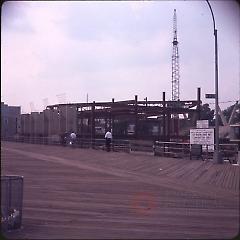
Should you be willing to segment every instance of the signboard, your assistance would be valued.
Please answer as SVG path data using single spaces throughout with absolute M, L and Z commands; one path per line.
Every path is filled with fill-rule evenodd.
M 196 127 L 199 128 L 208 128 L 209 127 L 209 123 L 208 120 L 197 120 L 197 122 Z
M 215 98 L 215 94 L 205 94 L 205 98 Z
M 200 129 L 190 129 L 190 144 L 210 145 L 214 144 L 214 129 L 212 128 L 204 129 L 198 128 Z

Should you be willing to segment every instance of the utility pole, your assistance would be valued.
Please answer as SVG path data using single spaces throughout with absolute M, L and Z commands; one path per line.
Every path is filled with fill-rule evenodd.
M 217 36 L 217 32 L 214 15 L 210 4 L 208 0 L 207 1 L 207 3 L 210 9 L 213 21 L 214 32 L 215 42 L 215 145 L 214 158 L 214 162 L 217 163 L 223 163 L 223 160 L 220 154 L 219 153 L 219 124 L 218 103 L 218 64 L 218 47 Z
M 146 108 L 147 106 L 148 100 L 146 96 L 144 99 L 145 100 Z

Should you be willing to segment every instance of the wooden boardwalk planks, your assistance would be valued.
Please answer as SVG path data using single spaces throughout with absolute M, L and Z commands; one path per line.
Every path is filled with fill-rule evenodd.
M 8 238 L 21 239 L 57 239 L 61 238 L 72 239 L 134 238 L 142 239 L 151 238 L 159 239 L 174 238 L 199 238 L 204 239 L 215 238 L 220 239 L 233 237 L 237 232 L 239 225 L 239 198 L 238 193 L 239 167 L 228 164 L 220 166 L 200 161 L 193 161 L 181 159 L 171 159 L 149 156 L 99 151 L 88 149 L 72 149 L 54 146 L 48 146 L 14 143 L 2 143 L 2 174 L 13 174 L 24 175 L 24 195 L 23 230 L 7 233 Z M 159 167 L 164 169 L 158 172 Z

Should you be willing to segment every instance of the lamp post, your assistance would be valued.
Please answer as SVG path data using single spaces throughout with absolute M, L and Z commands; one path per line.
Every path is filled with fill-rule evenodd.
M 220 154 L 219 153 L 219 125 L 218 102 L 218 51 L 217 34 L 217 30 L 216 28 L 214 15 L 210 4 L 208 0 L 206 0 L 211 12 L 212 17 L 213 21 L 214 28 L 215 46 L 215 145 L 214 158 L 214 162 L 217 163 L 222 163 L 222 159 Z
M 147 106 L 147 100 L 148 102 L 147 97 L 144 98 L 144 99 L 146 103 L 146 108 Z

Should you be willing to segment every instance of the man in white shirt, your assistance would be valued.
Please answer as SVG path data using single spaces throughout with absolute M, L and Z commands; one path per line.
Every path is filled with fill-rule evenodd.
M 109 131 L 111 130 L 107 131 L 105 135 L 106 145 L 106 149 L 109 153 L 110 150 L 110 148 L 112 137 L 112 133 Z
M 70 143 L 71 145 L 75 145 L 76 139 L 76 134 L 72 131 L 70 135 Z

